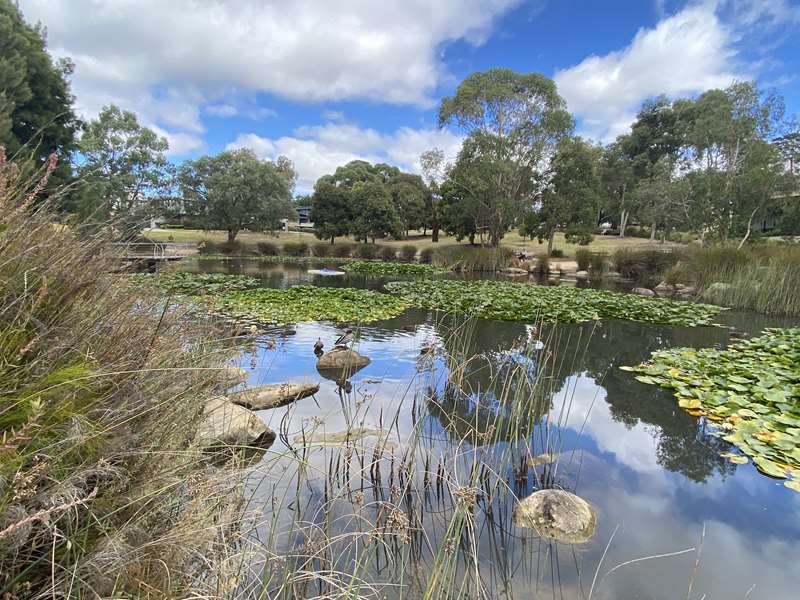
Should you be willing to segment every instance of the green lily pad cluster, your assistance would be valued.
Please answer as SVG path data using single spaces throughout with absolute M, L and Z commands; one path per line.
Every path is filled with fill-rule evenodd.
M 323 320 L 341 322 L 367 322 L 391 318 L 401 313 L 409 305 L 403 299 L 373 291 L 349 288 L 320 287 L 302 285 L 284 289 L 261 288 L 241 291 L 233 291 L 218 297 L 209 299 L 212 307 L 233 317 L 253 319 L 263 322 L 276 323 L 297 322 Z
M 420 307 L 462 313 L 481 318 L 512 321 L 582 322 L 594 319 L 614 318 L 643 322 L 685 326 L 709 325 L 721 308 L 710 305 L 591 289 L 581 289 L 565 286 L 548 286 L 500 281 L 419 280 L 403 282 L 389 282 L 385 287 L 411 304 Z
M 162 292 L 169 294 L 194 295 L 212 295 L 234 290 L 240 290 L 254 287 L 260 283 L 256 278 L 243 275 L 230 275 L 217 273 L 164 272 L 155 274 L 147 273 L 136 273 L 129 276 L 130 280 L 137 285 L 152 285 Z
M 387 275 L 430 275 L 446 273 L 446 269 L 430 264 L 391 262 L 354 261 L 341 267 L 344 271 L 352 273 L 364 274 Z
M 788 329 L 768 329 L 759 337 L 733 344 L 724 349 L 707 348 L 703 349 L 681 348 L 655 352 L 648 363 L 622 369 L 642 373 L 635 378 L 643 383 L 657 385 L 674 390 L 680 406 L 694 416 L 704 416 L 720 425 L 719 435 L 750 457 L 759 470 L 773 477 L 790 478 L 784 485 L 800 492 L 800 328 Z M 747 462 L 743 456 L 727 455 L 735 463 Z

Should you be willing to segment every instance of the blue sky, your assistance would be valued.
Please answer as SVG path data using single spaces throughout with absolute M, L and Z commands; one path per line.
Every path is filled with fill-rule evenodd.
M 457 131 L 437 130 L 436 103 L 471 72 L 502 65 L 523 72 L 538 71 L 554 78 L 577 120 L 579 134 L 605 142 L 626 130 L 643 99 L 656 95 L 687 96 L 740 79 L 753 79 L 784 94 L 790 112 L 800 112 L 800 35 L 800 0 L 603 0 L 382 0 L 300 0 L 276 2 L 256 0 L 20 0 L 26 19 L 46 25 L 50 51 L 75 61 L 73 88 L 81 116 L 91 117 L 108 102 L 136 112 L 142 122 L 168 138 L 174 160 L 246 145 L 269 160 L 282 153 L 294 161 L 300 175 L 298 191 L 309 191 L 317 177 L 354 158 L 390 162 L 408 170 L 416 170 L 419 153 L 435 146 L 454 156 L 462 140 Z

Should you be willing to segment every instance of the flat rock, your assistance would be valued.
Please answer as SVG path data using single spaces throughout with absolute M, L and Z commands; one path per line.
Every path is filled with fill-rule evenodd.
M 234 403 L 255 410 L 261 410 L 281 407 L 292 403 L 300 399 L 313 395 L 319 391 L 319 384 L 307 383 L 283 383 L 264 385 L 238 392 L 229 396 L 229 400 Z
M 507 267 L 502 270 L 503 273 L 511 275 L 528 275 L 528 271 L 525 269 L 517 267 Z
M 540 537 L 547 538 L 566 544 L 579 544 L 588 541 L 593 535 L 596 524 L 595 511 L 588 502 L 573 494 L 562 490 L 552 489 L 545 489 L 536 492 L 518 502 L 513 511 L 513 522 L 518 526 L 535 530 Z
M 246 369 L 240 367 L 228 366 L 222 370 L 218 383 L 219 388 L 225 390 L 243 383 L 247 381 L 249 373 Z
M 276 436 L 255 413 L 231 402 L 224 398 L 218 397 L 208 401 L 204 408 L 204 417 L 196 434 L 196 440 L 200 445 L 205 447 L 218 445 L 239 446 L 255 446 L 266 448 L 272 445 Z
M 590 276 L 589 275 L 588 271 L 584 270 L 580 270 L 576 271 L 575 276 L 578 278 L 587 278 Z
M 631 290 L 632 293 L 635 294 L 647 297 L 653 297 L 657 294 L 653 290 L 646 288 L 640 287 L 636 287 Z
M 387 440 L 390 432 L 384 429 L 377 428 L 355 427 L 344 431 L 336 432 L 315 431 L 306 435 L 300 433 L 294 437 L 293 441 L 298 444 L 305 443 L 319 445 L 335 445 L 363 440 L 367 438 L 374 437 L 379 438 L 385 448 L 392 448 L 396 445 Z

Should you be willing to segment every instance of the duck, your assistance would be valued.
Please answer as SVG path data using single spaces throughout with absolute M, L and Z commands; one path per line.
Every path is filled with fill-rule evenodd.
M 324 344 L 321 339 L 322 338 L 318 338 L 314 345 L 314 354 L 319 357 L 320 356 L 324 353 L 323 348 L 324 348 Z
M 344 331 L 346 332 L 342 335 L 335 341 L 334 346 L 339 347 L 346 346 L 352 342 L 354 338 L 353 331 L 350 327 Z

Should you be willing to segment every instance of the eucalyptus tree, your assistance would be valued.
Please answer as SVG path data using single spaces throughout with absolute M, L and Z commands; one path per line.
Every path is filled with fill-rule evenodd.
M 314 232 L 317 238 L 329 240 L 331 244 L 335 244 L 335 238 L 348 235 L 351 229 L 353 217 L 353 208 L 351 204 L 350 190 L 342 185 L 338 185 L 332 176 L 323 176 L 316 182 L 311 200 L 311 211 L 310 218 L 314 225 Z
M 602 206 L 604 216 L 611 217 L 618 226 L 619 237 L 625 237 L 627 226 L 632 214 L 635 210 L 634 196 L 632 192 L 637 180 L 635 175 L 633 159 L 624 151 L 625 139 L 621 137 L 603 149 L 600 165 L 600 177 L 604 195 L 604 202 Z
M 397 212 L 387 187 L 378 180 L 368 180 L 355 183 L 350 193 L 353 213 L 351 232 L 357 239 L 362 239 L 366 243 L 370 237 L 373 242 L 377 239 L 391 235 L 399 238 L 403 232 L 403 223 Z
M 205 156 L 193 161 L 185 161 L 177 176 L 187 210 L 204 229 L 221 229 L 226 231 L 229 244 L 234 242 L 239 232 L 245 229 L 253 231 L 273 230 L 279 228 L 281 219 L 292 216 L 291 191 L 294 171 L 288 172 L 285 160 L 282 166 L 271 161 L 261 160 L 250 149 L 237 149 L 223 152 L 215 156 Z
M 596 226 L 601 197 L 600 161 L 601 149 L 578 137 L 567 137 L 560 141 L 544 175 L 544 186 L 535 207 L 527 212 L 521 230 L 522 234 L 537 238 L 541 241 L 548 239 L 548 255 L 552 253 L 555 234 L 560 230 L 590 242 L 592 229 Z
M 84 219 L 104 221 L 113 218 L 120 226 L 133 229 L 140 227 L 159 211 L 159 199 L 169 188 L 173 171 L 172 166 L 165 155 L 169 147 L 167 140 L 139 123 L 134 113 L 110 105 L 103 108 L 97 117 L 84 125 L 78 147 L 79 155 L 77 170 L 81 184 L 76 193 L 77 210 Z
M 426 197 L 426 203 L 427 221 L 422 225 L 431 227 L 431 243 L 438 243 L 441 226 L 441 203 L 442 199 L 441 186 L 446 177 L 447 166 L 444 153 L 441 149 L 434 148 L 421 153 L 420 162 L 424 181 L 429 191 Z
M 53 60 L 46 50 L 46 32 L 41 25 L 31 26 L 25 22 L 17 3 L 6 0 L 0 0 L 0 147 L 4 147 L 6 154 L 20 158 L 33 158 L 39 166 L 53 153 L 60 158 L 55 171 L 51 176 L 49 186 L 57 186 L 70 178 L 71 171 L 69 159 L 76 146 L 76 134 L 80 125 L 73 111 L 73 101 L 68 82 L 74 67 L 68 59 Z
M 459 85 L 454 96 L 443 99 L 439 109 L 439 127 L 451 125 L 466 133 L 468 138 L 461 150 L 459 161 L 477 163 L 492 177 L 486 183 L 488 191 L 481 199 L 490 204 L 491 216 L 486 223 L 490 244 L 497 246 L 505 233 L 515 222 L 522 209 L 530 205 L 536 172 L 551 153 L 558 141 L 572 130 L 573 120 L 553 81 L 540 73 L 519 74 L 509 69 L 497 68 L 471 74 Z M 474 189 L 474 181 L 453 180 L 456 184 L 463 185 L 465 194 L 485 193 Z
M 722 241 L 727 240 L 732 232 L 746 223 L 752 223 L 753 208 L 751 204 L 752 196 L 736 192 L 758 183 L 746 181 L 760 176 L 760 170 L 771 162 L 764 144 L 783 130 L 785 110 L 782 98 L 773 93 L 763 94 L 752 82 L 739 82 L 724 90 L 709 90 L 693 101 L 684 101 L 681 108 L 683 121 L 687 124 L 685 141 L 692 169 L 698 171 L 693 180 L 702 193 L 696 194 L 695 201 L 708 203 L 702 212 L 709 214 L 709 220 L 703 225 L 715 232 Z M 746 234 L 749 238 L 749 227 L 745 226 Z M 760 162 L 760 168 L 753 167 Z

